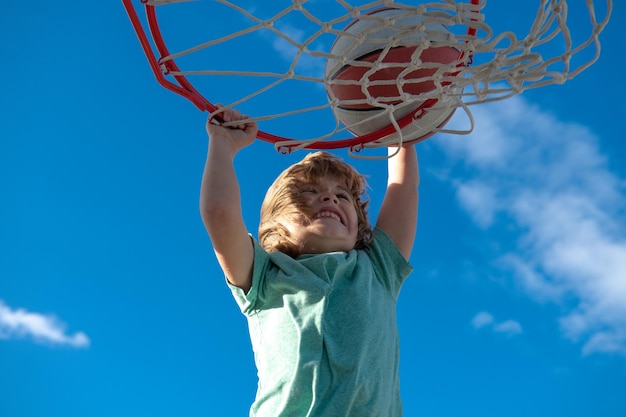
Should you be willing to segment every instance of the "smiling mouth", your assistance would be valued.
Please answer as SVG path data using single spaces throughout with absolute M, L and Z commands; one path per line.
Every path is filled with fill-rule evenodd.
M 325 210 L 319 212 L 313 216 L 313 219 L 332 219 L 337 221 L 343 224 L 343 222 L 340 216 L 336 213 L 331 211 Z

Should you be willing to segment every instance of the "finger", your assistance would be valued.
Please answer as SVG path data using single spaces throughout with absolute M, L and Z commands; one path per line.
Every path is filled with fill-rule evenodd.
M 234 109 L 231 109 L 231 110 L 224 113 L 228 115 L 228 117 L 227 121 L 231 122 L 235 122 L 241 119 L 241 114 L 238 110 Z
M 209 121 L 211 124 L 218 125 L 232 129 L 239 129 L 244 130 L 253 125 L 246 121 L 249 117 L 249 115 L 245 115 L 236 109 L 227 108 L 222 111 L 219 111 L 225 107 L 220 104 L 215 104 L 216 110 L 209 117 Z
M 212 112 L 210 112 L 208 117 L 207 124 L 220 125 L 223 120 L 223 113 L 218 111 L 223 107 L 223 105 L 219 103 L 214 105 L 216 109 Z
M 247 115 L 240 115 L 239 120 L 242 123 L 237 124 L 237 127 L 243 130 L 245 130 L 249 125 L 249 123 L 245 120 L 249 119 L 249 116 Z

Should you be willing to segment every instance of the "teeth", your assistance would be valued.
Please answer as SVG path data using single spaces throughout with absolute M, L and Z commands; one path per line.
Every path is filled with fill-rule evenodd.
M 341 221 L 340 217 L 336 214 L 332 212 L 327 211 L 323 211 L 319 213 L 317 213 L 314 217 L 315 219 L 322 218 L 330 218 L 339 221 Z

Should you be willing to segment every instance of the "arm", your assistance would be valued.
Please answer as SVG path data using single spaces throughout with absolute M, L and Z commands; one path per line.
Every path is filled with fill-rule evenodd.
M 389 236 L 407 260 L 410 256 L 414 241 L 417 224 L 419 174 L 417 154 L 415 147 L 410 145 L 401 148 L 398 154 L 388 159 L 388 181 L 387 188 L 376 225 Z M 389 154 L 395 153 L 396 148 L 389 148 Z
M 221 116 L 225 122 L 242 120 L 241 124 L 227 128 L 215 125 L 208 121 L 206 127 L 210 138 L 207 158 L 202 180 L 200 196 L 200 209 L 203 222 L 212 242 L 218 261 L 229 282 L 247 292 L 251 285 L 253 258 L 253 246 L 244 223 L 241 206 L 239 185 L 233 165 L 234 157 L 239 150 L 253 142 L 258 131 L 257 123 L 251 122 L 245 123 L 246 116 L 241 116 L 236 110 L 227 110 Z

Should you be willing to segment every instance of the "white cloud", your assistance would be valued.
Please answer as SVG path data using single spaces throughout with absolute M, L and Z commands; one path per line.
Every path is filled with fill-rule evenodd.
M 23 309 L 13 309 L 0 300 L 0 339 L 5 339 L 27 337 L 33 337 L 36 341 L 62 345 L 66 345 L 79 348 L 89 347 L 90 341 L 86 334 L 82 332 L 77 332 L 72 335 L 66 334 L 65 329 L 66 325 L 58 320 L 54 316 L 31 312 Z
M 305 34 L 301 29 L 295 28 L 289 25 L 283 25 L 279 28 L 276 28 L 282 33 L 291 40 L 291 42 L 284 38 L 274 34 L 275 37 L 272 43 L 273 48 L 278 52 L 282 59 L 288 61 L 292 61 L 298 49 L 293 43 L 300 44 L 303 40 Z
M 624 353 L 624 342 L 626 339 L 626 335 L 622 333 L 617 335 L 615 331 L 611 331 L 609 332 L 596 332 L 590 337 L 583 347 L 583 354 L 600 353 Z
M 486 228 L 492 224 L 497 207 L 497 202 L 495 192 L 492 188 L 481 182 L 460 183 L 457 188 L 457 197 L 462 206 L 470 213 L 474 221 L 481 227 Z
M 433 141 L 442 147 L 462 173 L 448 179 L 456 187 L 459 203 L 479 227 L 490 228 L 489 240 L 499 236 L 497 231 L 506 231 L 508 250 L 499 254 L 498 266 L 512 273 L 515 280 L 528 294 L 539 301 L 555 303 L 562 307 L 563 314 L 558 320 L 564 336 L 583 345 L 583 354 L 599 352 L 620 352 L 626 354 L 626 232 L 622 208 L 626 205 L 624 182 L 608 170 L 605 156 L 600 152 L 597 139 L 587 128 L 576 123 L 563 122 L 531 105 L 518 96 L 508 100 L 472 107 L 477 123 L 476 131 L 468 137 L 442 136 Z
M 522 333 L 523 331 L 520 323 L 514 320 L 508 320 L 501 323 L 496 324 L 493 328 L 495 332 L 505 334 L 509 336 L 517 335 Z
M 523 333 L 522 327 L 519 322 L 512 320 L 507 320 L 503 322 L 496 322 L 496 321 L 493 315 L 484 311 L 476 314 L 471 321 L 472 326 L 476 329 L 488 328 L 497 333 L 501 333 L 510 336 L 517 335 Z
M 479 329 L 492 324 L 494 320 L 493 316 L 489 313 L 485 312 L 479 312 L 472 320 L 472 325 L 475 329 Z
M 320 79 L 324 78 L 324 73 L 326 60 L 320 57 L 316 57 L 307 53 L 301 53 L 298 57 L 299 46 L 304 43 L 309 35 L 302 30 L 287 23 L 278 23 L 276 29 L 283 34 L 284 38 L 273 32 L 269 36 L 267 31 L 262 33 L 271 37 L 272 48 L 277 52 L 279 57 L 284 61 L 292 65 L 294 60 L 297 56 L 298 60 L 294 67 L 294 72 L 300 75 L 314 77 Z M 323 47 L 320 45 L 316 46 L 310 43 L 306 46 L 308 50 L 316 50 Z

